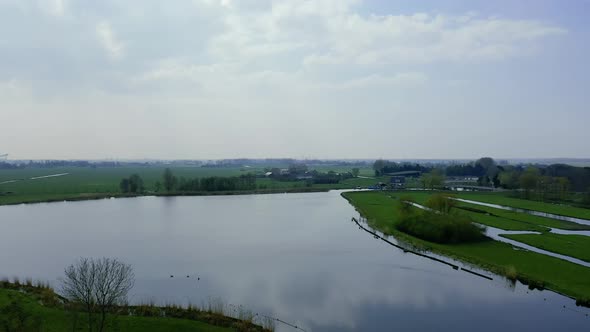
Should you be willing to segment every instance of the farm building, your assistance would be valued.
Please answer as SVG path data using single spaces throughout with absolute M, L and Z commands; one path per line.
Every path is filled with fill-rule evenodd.
M 403 176 L 392 176 L 390 180 L 390 185 L 391 189 L 404 189 L 406 184 L 406 178 Z

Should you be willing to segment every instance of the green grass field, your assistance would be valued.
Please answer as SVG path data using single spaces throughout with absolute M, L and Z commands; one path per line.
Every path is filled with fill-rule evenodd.
M 0 184 L 0 193 L 11 192 L 11 194 L 0 195 L 0 205 L 28 202 L 69 200 L 106 197 L 119 195 L 119 184 L 121 179 L 135 173 L 141 175 L 147 190 L 154 190 L 155 183 L 162 180 L 162 175 L 166 167 L 162 166 L 135 166 L 131 167 L 92 168 L 87 167 L 28 168 L 13 170 L 0 170 L 0 183 L 5 181 L 23 179 L 27 180 Z M 260 173 L 264 171 L 264 167 L 256 168 L 237 168 L 171 167 L 175 176 L 189 179 L 216 176 L 227 177 L 250 173 Z M 365 187 L 372 185 L 380 181 L 388 181 L 388 178 L 353 178 L 334 185 L 313 185 L 312 188 L 319 189 L 350 189 L 358 186 Z M 257 178 L 257 186 L 266 190 L 287 190 L 307 187 L 305 181 L 277 181 L 267 178 Z M 341 172 L 349 172 L 350 168 L 341 167 L 319 166 L 318 170 L 324 172 L 330 171 Z M 64 176 L 30 180 L 31 177 L 35 177 L 62 173 L 70 173 Z M 371 168 L 361 168 L 361 174 L 373 173 Z
M 536 225 L 567 230 L 590 230 L 590 226 L 566 221 L 542 217 L 506 210 L 499 209 L 461 202 L 457 206 L 480 210 L 507 220 L 520 222 L 531 225 Z M 463 198 L 462 194 L 457 196 L 458 197 Z M 535 230 L 531 228 L 530 230 Z
M 525 222 L 491 215 L 464 210 L 461 213 L 469 216 L 479 223 L 489 226 L 506 230 L 523 231 L 529 230 L 532 231 L 547 231 L 548 229 L 533 223 Z M 400 192 L 392 192 L 389 196 L 399 199 L 410 199 L 420 204 L 425 204 L 428 199 L 432 194 L 431 192 L 402 191 Z M 472 204 L 461 203 L 457 206 L 469 206 Z M 452 192 L 448 192 L 449 195 L 458 196 Z
M 59 194 L 70 193 L 93 193 L 118 192 L 121 179 L 135 173 L 140 175 L 148 189 L 152 189 L 157 181 L 162 181 L 162 177 L 165 167 L 124 167 L 100 168 L 78 167 L 40 168 L 29 168 L 14 170 L 0 170 L 0 182 L 15 179 L 27 179 L 38 176 L 63 173 L 71 173 L 66 176 L 33 180 L 22 181 L 0 185 L 1 191 L 12 191 L 16 193 L 55 193 Z M 218 176 L 235 176 L 257 171 L 257 169 L 225 168 L 183 167 L 175 167 L 171 169 L 175 176 L 188 178 Z
M 392 192 L 348 192 L 343 194 L 368 221 L 371 226 L 387 234 L 393 235 L 424 249 L 433 251 L 466 261 L 503 275 L 509 275 L 516 274 L 519 279 L 525 282 L 533 281 L 546 287 L 580 299 L 590 299 L 590 269 L 576 264 L 552 257 L 524 250 L 515 250 L 511 245 L 497 241 L 489 240 L 475 243 L 447 245 L 433 243 L 399 232 L 395 227 L 397 217 L 396 200 Z M 423 203 L 431 193 L 416 193 L 416 200 Z
M 590 262 L 590 237 L 582 235 L 567 235 L 548 233 L 542 234 L 528 234 L 506 235 L 501 235 L 507 238 L 528 244 L 535 247 L 561 254 L 577 258 L 585 261 Z
M 532 210 L 573 217 L 585 219 L 590 219 L 590 209 L 587 209 L 565 205 L 554 204 L 516 198 L 506 196 L 506 193 L 461 193 L 459 197 L 467 199 L 495 204 L 525 209 Z
M 37 299 L 29 295 L 16 290 L 4 289 L 0 289 L 0 310 L 7 307 L 12 301 L 18 302 L 30 318 L 25 321 L 26 331 L 31 331 L 60 332 L 73 330 L 73 313 L 65 310 L 41 305 Z M 146 331 L 153 332 L 176 331 L 183 331 L 224 332 L 235 331 L 234 329 L 216 326 L 202 322 L 193 320 L 173 318 L 157 317 L 117 316 L 115 320 L 111 320 L 112 328 L 109 330 L 115 330 L 131 332 L 135 331 L 140 332 Z M 83 331 L 87 330 L 85 323 L 85 317 L 83 313 L 78 313 L 78 322 L 76 331 Z M 0 321 L 8 317 L 0 314 Z M 0 325 L 0 331 L 4 331 L 4 327 Z M 41 330 L 37 328 L 36 324 L 40 324 Z
M 469 215 L 478 222 L 490 226 L 507 230 L 547 231 L 547 227 L 568 230 L 590 230 L 590 226 L 571 222 L 542 217 L 521 213 L 462 202 L 458 202 L 457 206 L 470 209 L 470 211 L 462 211 Z M 393 197 L 400 198 L 404 197 L 412 199 L 420 204 L 424 204 L 430 196 L 431 192 L 410 191 L 392 192 Z M 453 197 L 475 200 L 474 194 L 469 193 L 443 192 Z M 478 201 L 492 203 L 488 200 L 484 199 L 496 196 L 483 194 L 478 196 Z M 552 205 L 548 203 L 544 203 L 535 202 L 533 203 Z M 475 210 L 479 211 L 483 213 L 472 212 Z
M 548 228 L 541 226 L 537 224 L 524 222 L 495 216 L 486 214 L 468 211 L 465 210 L 460 212 L 469 216 L 474 220 L 479 223 L 489 226 L 505 230 L 516 231 L 537 231 L 539 232 L 548 231 Z

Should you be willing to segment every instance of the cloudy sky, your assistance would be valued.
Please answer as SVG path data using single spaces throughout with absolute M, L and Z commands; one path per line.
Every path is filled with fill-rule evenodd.
M 487 155 L 498 157 L 589 157 L 590 125 L 590 24 L 586 22 L 590 7 L 589 0 L 553 1 L 394 1 L 376 0 L 250 1 L 224 0 L 164 1 L 0 0 L 0 152 L 10 153 L 10 158 L 191 158 L 198 159 L 244 157 L 347 158 L 469 158 Z

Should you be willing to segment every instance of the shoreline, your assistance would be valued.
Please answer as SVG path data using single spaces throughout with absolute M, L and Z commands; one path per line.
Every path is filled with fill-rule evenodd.
M 267 320 L 255 320 L 259 315 L 251 311 L 246 311 L 247 317 L 242 318 L 225 311 L 206 307 L 205 305 L 199 306 L 190 305 L 186 306 L 172 303 L 163 305 L 157 305 L 149 303 L 130 304 L 112 306 L 108 313 L 108 318 L 121 321 L 125 320 L 129 323 L 145 321 L 170 330 L 176 326 L 168 323 L 170 319 L 179 321 L 183 320 L 203 324 L 192 326 L 197 330 L 209 331 L 211 327 L 230 330 L 246 329 L 247 331 L 268 332 L 274 330 L 274 321 L 279 321 L 275 318 L 268 316 Z M 72 306 L 72 302 L 58 293 L 46 283 L 40 282 L 33 282 L 32 279 L 27 279 L 22 282 L 16 277 L 11 281 L 5 278 L 0 280 L 0 299 L 8 299 L 22 305 L 27 302 L 29 310 L 28 315 L 42 317 L 46 320 L 59 321 L 63 327 L 72 325 L 76 326 L 77 321 L 70 321 L 72 315 L 68 316 L 65 314 L 86 315 L 85 311 Z M 92 315 L 97 315 L 99 311 L 94 311 Z M 0 309 L 4 309 L 0 302 Z
M 0 206 L 6 206 L 26 204 L 54 203 L 61 202 L 68 202 L 85 201 L 118 198 L 153 197 L 167 197 L 190 196 L 223 196 L 246 195 L 282 194 L 285 193 L 312 193 L 327 192 L 331 190 L 338 190 L 338 188 L 283 188 L 281 189 L 265 189 L 255 190 L 233 191 L 226 191 L 208 192 L 204 191 L 194 192 L 181 192 L 153 193 L 153 192 L 142 194 L 105 193 L 95 193 L 97 194 L 85 193 L 57 194 L 51 197 L 35 199 L 35 198 L 29 200 L 25 199 L 12 202 L 2 202 L 0 197 Z

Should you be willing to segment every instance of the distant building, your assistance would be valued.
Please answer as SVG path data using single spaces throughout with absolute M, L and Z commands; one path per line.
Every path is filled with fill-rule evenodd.
M 392 176 L 390 180 L 390 185 L 391 189 L 404 189 L 406 185 L 406 177 L 402 176 Z
M 477 183 L 478 179 L 478 177 L 477 176 L 473 176 L 467 175 L 469 176 L 450 176 L 446 178 L 445 183 L 451 183 L 455 184 L 460 183 L 468 184 L 473 183 Z

